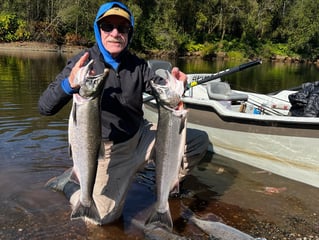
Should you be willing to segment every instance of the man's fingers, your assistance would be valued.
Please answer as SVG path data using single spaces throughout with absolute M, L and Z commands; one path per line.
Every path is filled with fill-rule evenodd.
M 171 72 L 171 73 L 177 80 L 186 81 L 187 79 L 187 78 L 186 74 L 180 71 L 179 68 L 175 67 L 174 66 Z
M 87 53 L 86 51 L 84 54 L 79 60 L 76 64 L 76 66 L 80 68 L 81 67 L 83 66 L 88 59 L 89 55 L 88 51 Z
M 76 88 L 79 87 L 74 81 L 75 78 L 77 73 L 79 70 L 85 63 L 88 59 L 89 57 L 89 53 L 87 52 L 85 53 L 81 57 L 76 63 L 73 68 L 69 76 L 69 82 L 72 88 Z
M 178 77 L 179 73 L 179 69 L 177 67 L 173 67 L 173 68 L 171 72 L 172 76 L 173 75 L 177 80 L 179 76 Z

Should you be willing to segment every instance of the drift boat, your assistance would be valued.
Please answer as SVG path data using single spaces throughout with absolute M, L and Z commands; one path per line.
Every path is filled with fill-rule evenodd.
M 319 188 L 319 118 L 313 117 L 298 117 L 290 116 L 289 110 L 291 105 L 287 97 L 297 91 L 285 90 L 269 95 L 234 90 L 230 88 L 229 84 L 218 79 L 189 88 L 182 99 L 189 111 L 188 120 L 188 126 L 206 131 L 212 144 L 212 149 L 215 153 L 282 176 L 297 181 Z M 144 113 L 147 119 L 156 122 L 157 112 L 155 100 L 150 100 L 149 96 L 145 95 Z M 209 74 L 188 74 L 189 85 L 197 79 L 207 78 Z

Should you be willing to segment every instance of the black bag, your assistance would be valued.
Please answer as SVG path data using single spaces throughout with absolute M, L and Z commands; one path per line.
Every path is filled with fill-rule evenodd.
M 291 116 L 310 117 L 318 117 L 319 115 L 319 81 L 317 81 L 313 83 L 306 83 L 302 84 L 302 89 L 299 91 L 295 93 L 289 95 L 288 98 L 291 104 L 290 112 Z

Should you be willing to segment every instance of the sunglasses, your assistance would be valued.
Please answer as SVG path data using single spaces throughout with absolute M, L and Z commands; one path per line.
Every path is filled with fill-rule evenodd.
M 105 32 L 112 32 L 115 27 L 118 31 L 118 32 L 123 34 L 124 33 L 129 33 L 130 29 L 130 26 L 122 25 L 117 25 L 106 23 L 101 23 L 100 25 L 100 29 L 101 29 Z

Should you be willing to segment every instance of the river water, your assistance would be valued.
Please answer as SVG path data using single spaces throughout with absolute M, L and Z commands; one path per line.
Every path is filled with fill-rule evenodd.
M 155 197 L 152 186 L 148 183 L 137 181 L 133 184 L 128 197 L 123 217 L 117 222 L 101 227 L 70 220 L 71 207 L 65 197 L 60 193 L 46 189 L 44 185 L 49 179 L 60 174 L 73 164 L 68 156 L 67 143 L 67 123 L 70 106 L 67 106 L 55 116 L 49 117 L 40 116 L 37 109 L 38 97 L 64 65 L 68 56 L 56 53 L 32 52 L 0 52 L 0 58 L 0 177 L 0 239 L 98 239 L 143 239 L 141 231 L 131 223 L 132 219 L 143 220 Z M 175 233 L 195 239 L 207 239 L 207 237 L 193 225 L 183 220 L 180 216 L 183 206 L 189 207 L 202 217 L 207 217 L 209 213 L 222 220 L 226 223 L 256 237 L 264 237 L 268 239 L 319 239 L 319 220 L 318 197 L 319 189 L 283 178 L 214 154 L 208 154 L 204 160 L 186 181 L 185 185 L 197 195 L 188 199 L 170 199 Z M 259 92 L 270 92 L 299 85 L 304 82 L 318 80 L 318 69 L 315 65 L 262 63 L 264 64 L 231 75 L 225 78 L 234 88 Z M 214 73 L 245 62 L 204 61 L 196 59 L 188 60 L 180 59 L 174 61 L 185 73 L 202 72 Z

